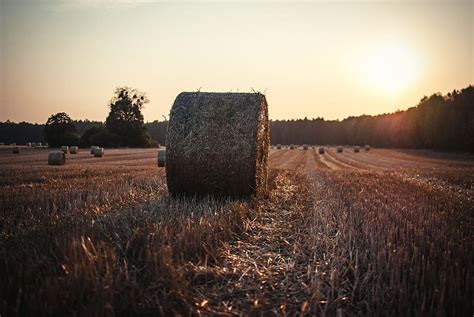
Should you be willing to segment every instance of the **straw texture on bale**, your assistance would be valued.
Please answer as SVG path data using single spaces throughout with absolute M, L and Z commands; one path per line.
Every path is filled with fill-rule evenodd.
M 166 163 L 166 150 L 164 149 L 160 149 L 158 150 L 158 154 L 157 161 L 158 167 L 164 167 Z
M 69 147 L 67 146 L 61 146 L 61 151 L 62 151 L 67 154 L 68 150 L 69 150 Z
M 78 152 L 78 147 L 76 146 L 71 146 L 70 149 L 70 154 L 77 154 Z
M 337 148 L 337 153 L 342 153 L 343 152 L 343 148 L 340 146 L 338 147 Z
M 93 151 L 94 157 L 102 157 L 104 154 L 104 148 L 98 147 L 96 147 Z
M 218 93 L 184 92 L 178 95 L 171 110 L 167 136 L 166 163 L 166 173 L 169 191 L 171 195 L 190 194 L 210 194 L 220 196 L 242 197 L 255 194 L 259 196 L 265 193 L 267 186 L 267 169 L 269 142 L 268 107 L 265 96 L 259 93 Z
M 14 154 L 19 154 L 20 152 L 20 148 L 18 147 L 13 147 L 12 152 Z
M 370 145 L 365 145 L 365 151 L 369 151 L 370 149 Z
M 304 144 L 303 146 L 303 150 L 308 150 L 308 145 Z
M 324 154 L 325 152 L 325 148 L 323 147 L 319 147 L 318 152 L 319 150 L 319 154 Z
M 94 154 L 94 150 L 99 147 L 97 146 L 91 146 L 91 148 L 90 153 L 93 154 Z
M 48 158 L 48 164 L 51 165 L 64 165 L 66 160 L 66 156 L 64 152 L 62 151 L 53 151 L 49 153 Z
M 357 153 L 360 151 L 359 145 L 358 147 L 357 145 L 354 149 L 354 152 Z

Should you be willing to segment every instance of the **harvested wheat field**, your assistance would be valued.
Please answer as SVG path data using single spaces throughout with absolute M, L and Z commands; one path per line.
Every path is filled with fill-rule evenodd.
M 33 149 L 14 154 L 9 150 L 0 152 L 0 315 L 78 315 L 82 316 L 145 315 L 310 315 L 343 316 L 352 315 L 385 316 L 436 315 L 471 316 L 473 312 L 474 274 L 474 156 L 430 152 L 375 149 L 358 153 L 347 150 L 339 154 L 333 146 L 321 156 L 316 149 L 271 150 L 269 158 L 268 194 L 260 200 L 170 197 L 167 190 L 165 168 L 157 166 L 157 149 L 107 149 L 104 157 L 97 159 L 86 150 L 68 156 L 65 166 L 48 166 L 48 149 Z

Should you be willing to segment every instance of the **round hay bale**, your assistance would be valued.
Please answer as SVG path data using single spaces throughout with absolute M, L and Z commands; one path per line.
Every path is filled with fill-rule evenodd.
M 69 149 L 69 146 L 61 146 L 61 151 L 63 151 L 66 155 Z
M 0 142 L 0 146 L 4 146 L 4 142 Z
M 12 146 L 16 146 L 16 145 L 15 141 L 14 143 L 9 144 Z
M 41 142 L 37 142 L 37 146 L 40 147 L 42 146 L 42 143 Z
M 12 153 L 15 154 L 19 154 L 20 152 L 20 148 L 16 146 L 12 148 Z
M 308 150 L 308 145 L 307 144 L 303 144 L 303 150 Z
M 29 141 L 26 145 L 26 146 L 31 147 L 32 145 L 31 141 L 30 143 Z
M 277 149 L 281 149 L 282 148 L 281 144 L 277 144 Z
M 337 149 L 337 153 L 342 153 L 343 151 L 343 147 L 342 146 L 338 146 Z
M 370 145 L 365 145 L 365 151 L 369 151 L 370 149 Z
M 36 142 L 31 142 L 31 146 L 35 147 L 37 144 Z
M 325 152 L 325 148 L 323 147 L 319 147 L 318 151 L 320 155 L 321 154 L 324 154 Z
M 62 151 L 51 151 L 48 155 L 48 164 L 51 165 L 64 165 L 66 160 L 66 156 L 64 152 Z
M 158 155 L 157 159 L 158 167 L 164 167 L 166 164 L 166 149 L 159 149 L 158 151 Z
M 93 152 L 95 158 L 96 157 L 102 157 L 104 154 L 104 148 L 98 147 L 96 147 Z
M 294 145 L 290 145 L 289 149 L 290 147 L 290 150 L 293 150 L 295 148 Z
M 171 195 L 188 194 L 194 195 L 209 194 L 220 196 L 240 197 L 255 194 L 259 196 L 265 193 L 267 188 L 267 169 L 269 142 L 268 107 L 265 96 L 259 93 L 222 93 L 184 92 L 178 95 L 171 110 L 167 134 L 166 169 L 168 188 Z
M 70 149 L 70 154 L 77 154 L 79 150 L 78 147 L 79 146 L 71 146 Z
M 358 147 L 357 145 L 355 148 L 354 146 L 354 151 L 355 153 L 359 153 L 360 149 L 359 145 Z
M 91 154 L 94 154 L 94 149 L 99 147 L 97 146 L 91 146 L 90 151 Z

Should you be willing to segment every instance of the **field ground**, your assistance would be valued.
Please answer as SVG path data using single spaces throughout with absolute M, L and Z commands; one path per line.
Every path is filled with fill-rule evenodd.
M 275 315 L 313 314 L 334 316 L 357 315 L 443 315 L 472 316 L 474 300 L 474 160 L 473 156 L 425 151 L 373 149 L 355 154 L 350 147 L 338 154 L 333 147 L 320 156 L 315 149 L 270 150 L 270 186 L 268 196 L 260 201 L 238 201 L 168 197 L 164 169 L 156 166 L 156 149 L 129 149 L 107 150 L 104 158 L 93 158 L 86 149 L 75 155 L 68 154 L 66 166 L 47 166 L 47 149 L 25 149 L 17 156 L 4 147 L 0 151 L 0 315 L 126 315 L 130 314 Z

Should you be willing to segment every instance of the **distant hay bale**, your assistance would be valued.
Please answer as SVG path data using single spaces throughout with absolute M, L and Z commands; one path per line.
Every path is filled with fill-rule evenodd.
M 291 149 L 289 150 L 293 150 L 295 147 L 295 146 L 291 144 L 289 148 Z
M 79 146 L 71 146 L 70 149 L 70 154 L 77 154 L 79 150 L 78 147 Z
M 0 142 L 0 146 L 4 146 L 4 142 Z
M 267 167 L 269 142 L 268 107 L 265 96 L 259 93 L 222 93 L 184 92 L 178 95 L 171 110 L 167 134 L 166 169 L 168 187 L 170 194 L 209 194 L 221 196 L 241 197 L 255 194 L 259 197 L 267 191 Z
M 303 144 L 303 150 L 308 150 L 308 145 L 307 144 Z
M 323 147 L 319 147 L 318 151 L 320 155 L 321 154 L 324 154 L 325 152 L 325 148 Z
M 12 152 L 14 154 L 19 154 L 20 152 L 20 148 L 18 146 L 14 146 L 16 147 L 13 147 Z
M 338 146 L 337 149 L 337 153 L 342 153 L 343 151 L 343 147 L 342 146 Z
M 166 149 L 159 149 L 158 151 L 158 155 L 157 159 L 158 167 L 164 167 L 166 163 Z
M 36 146 L 37 145 L 39 147 L 43 146 L 42 145 L 42 143 L 41 142 L 37 142 Z
M 370 149 L 370 145 L 365 145 L 365 151 L 369 151 Z
M 48 155 L 48 164 L 51 165 L 64 165 L 66 160 L 66 156 L 64 152 L 62 151 L 57 150 L 55 151 L 51 151 Z
M 277 149 L 281 149 L 282 148 L 281 144 L 277 144 Z
M 14 143 L 9 144 L 12 146 L 16 146 L 16 145 L 15 141 Z
M 31 146 L 35 147 L 37 144 L 36 142 L 31 142 L 30 145 Z
M 26 146 L 31 147 L 32 145 L 31 141 L 30 143 L 29 141 L 26 145 Z
M 94 150 L 99 147 L 97 146 L 91 146 L 90 151 L 91 154 L 94 154 Z
M 355 153 L 359 153 L 360 149 L 359 145 L 358 147 L 357 145 L 355 148 L 354 146 L 354 151 Z
M 93 152 L 95 158 L 96 157 L 102 157 L 104 154 L 104 148 L 98 147 L 96 147 Z
M 63 151 L 66 155 L 68 153 L 69 147 L 70 146 L 61 146 L 61 151 Z

